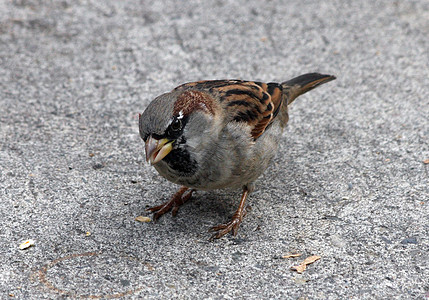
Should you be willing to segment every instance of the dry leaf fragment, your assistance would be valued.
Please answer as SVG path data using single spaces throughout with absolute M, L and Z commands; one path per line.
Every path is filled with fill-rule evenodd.
M 302 273 L 306 270 L 306 266 L 320 259 L 322 257 L 315 255 L 313 256 L 307 257 L 305 260 L 298 265 L 296 266 L 292 266 L 291 269 L 296 271 L 301 274 Z
M 306 265 L 304 264 L 299 264 L 301 265 L 293 266 L 292 265 L 291 269 L 296 271 L 300 274 L 304 272 L 306 268 Z
M 294 278 L 293 279 L 296 284 L 302 284 L 300 285 L 306 284 L 309 280 L 301 276 L 297 276 Z M 307 300 L 309 299 L 307 298 L 302 298 Z M 300 298 L 298 298 L 298 300 L 302 299 Z
M 303 261 L 304 262 L 302 263 L 307 265 L 312 263 L 320 259 L 322 257 L 315 255 L 313 256 L 308 257 Z
M 149 271 L 154 271 L 155 269 L 151 264 L 146 262 L 145 264 Z
M 287 259 L 288 258 L 290 258 L 299 257 L 303 254 L 299 253 L 289 253 L 285 255 L 281 258 Z
M 135 218 L 136 221 L 141 222 L 149 222 L 152 220 L 148 217 L 143 216 L 139 216 Z
M 23 250 L 28 248 L 35 244 L 35 241 L 31 239 L 25 241 L 19 245 L 19 249 Z
M 91 234 L 92 233 L 88 231 L 84 234 L 87 236 L 90 236 Z
M 425 164 L 429 164 L 429 159 L 427 159 L 422 162 Z

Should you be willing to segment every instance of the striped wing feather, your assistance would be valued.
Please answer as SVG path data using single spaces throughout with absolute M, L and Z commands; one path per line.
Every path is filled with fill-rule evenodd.
M 194 89 L 207 92 L 214 95 L 217 95 L 226 112 L 226 115 L 229 121 L 244 122 L 248 123 L 252 127 L 251 134 L 255 140 L 263 134 L 266 129 L 273 121 L 277 115 L 281 107 L 284 97 L 281 84 L 275 83 L 266 83 L 237 80 L 213 80 L 209 81 L 202 81 L 183 84 L 174 90 L 187 90 Z

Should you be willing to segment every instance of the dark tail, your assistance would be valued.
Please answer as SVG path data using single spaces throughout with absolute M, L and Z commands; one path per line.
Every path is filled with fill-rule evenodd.
M 288 105 L 294 101 L 297 97 L 318 86 L 333 80 L 337 78 L 331 75 L 327 75 L 316 73 L 308 73 L 294 78 L 281 84 L 284 92 L 287 96 L 288 101 Z

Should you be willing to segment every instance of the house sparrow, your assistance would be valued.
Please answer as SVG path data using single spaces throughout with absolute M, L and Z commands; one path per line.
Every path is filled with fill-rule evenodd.
M 243 192 L 238 208 L 230 221 L 211 228 L 215 233 L 211 238 L 219 238 L 231 231 L 235 236 L 246 211 L 245 203 L 248 195 L 253 190 L 254 182 L 265 170 L 275 155 L 284 128 L 288 121 L 288 106 L 300 95 L 320 85 L 335 79 L 334 76 L 315 73 L 308 73 L 282 83 L 267 83 L 238 80 L 214 80 L 186 83 L 154 99 L 139 117 L 139 133 L 145 144 L 146 160 L 150 162 L 161 175 L 170 181 L 182 186 L 169 201 L 147 210 L 155 213 L 154 220 L 172 209 L 173 217 L 177 213 L 179 206 L 187 201 L 195 190 L 209 190 L 225 188 L 242 188 Z

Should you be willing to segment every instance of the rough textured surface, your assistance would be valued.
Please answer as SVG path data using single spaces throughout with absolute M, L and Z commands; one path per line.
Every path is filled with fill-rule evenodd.
M 268 1 L 262 5 L 260 1 L 71 1 L 15 0 L 0 2 L 0 214 L 0 298 L 51 298 L 84 296 L 146 298 L 246 298 L 375 299 L 409 298 L 426 300 L 429 296 L 429 165 L 422 162 L 429 157 L 429 1 Z M 238 204 L 240 191 L 199 192 L 179 212 L 176 218 L 166 215 L 157 224 L 135 222 L 135 216 L 146 215 L 145 208 L 166 200 L 177 189 L 144 163 L 142 142 L 138 136 L 137 116 L 154 97 L 186 81 L 229 78 L 269 81 L 281 81 L 311 71 L 335 74 L 338 79 L 301 97 L 293 105 L 289 125 L 276 161 L 259 181 L 249 201 L 252 207 L 237 236 L 209 242 L 207 228 L 229 219 Z M 301 274 L 291 271 L 290 267 L 312 254 L 323 257 Z M 31 248 L 19 251 L 19 244 L 30 237 L 37 243 Z M 291 250 L 304 254 L 299 258 L 281 259 Z

